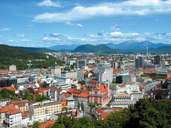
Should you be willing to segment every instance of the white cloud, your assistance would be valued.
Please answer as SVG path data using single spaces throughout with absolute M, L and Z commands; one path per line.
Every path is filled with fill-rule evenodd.
M 55 2 L 51 0 L 44 0 L 36 5 L 39 5 L 37 6 L 44 7 L 61 7 L 60 3 L 59 2 Z
M 94 17 L 101 16 L 106 16 L 125 15 L 146 15 L 153 14 L 166 13 L 171 12 L 171 0 L 128 0 L 126 1 L 119 2 L 113 3 L 104 3 L 92 6 L 82 6 L 78 5 L 73 8 L 69 10 L 64 12 L 48 13 L 48 12 L 40 14 L 34 17 L 34 21 L 39 22 L 44 22 L 49 23 L 54 22 L 58 22 L 77 21 L 87 19 Z
M 112 32 L 102 32 L 94 34 L 84 35 L 80 37 L 70 37 L 70 36 L 57 33 L 54 33 L 46 35 L 42 38 L 43 42 L 50 43 L 67 44 L 77 43 L 82 44 L 97 44 L 114 43 L 118 43 L 126 41 L 138 41 L 136 42 L 147 41 L 145 40 L 150 41 L 156 43 L 170 43 L 171 45 L 171 33 L 146 33 L 128 32 L 114 31 Z
M 79 23 L 80 24 L 76 24 L 77 26 L 82 28 L 83 26 L 83 25 Z
M 41 39 L 45 42 L 62 42 L 60 43 L 65 42 L 69 41 L 69 37 L 65 35 L 57 33 L 53 33 L 46 35 Z
M 121 32 L 112 32 L 110 33 L 111 37 L 116 38 L 124 36 L 123 35 L 123 33 Z
M 10 28 L 0 28 L 1 33 L 2 32 L 6 31 L 10 31 Z
M 76 26 L 82 28 L 84 26 L 82 24 L 78 23 L 73 23 L 69 21 L 67 21 L 66 24 L 72 26 Z

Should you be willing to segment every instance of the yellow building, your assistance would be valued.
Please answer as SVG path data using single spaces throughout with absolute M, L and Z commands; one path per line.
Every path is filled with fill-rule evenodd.
M 62 104 L 56 101 L 44 101 L 46 102 L 42 102 L 36 103 L 31 105 L 32 117 L 34 121 L 37 120 L 35 121 L 42 120 L 46 120 L 48 119 L 57 113 L 61 112 L 62 110 Z

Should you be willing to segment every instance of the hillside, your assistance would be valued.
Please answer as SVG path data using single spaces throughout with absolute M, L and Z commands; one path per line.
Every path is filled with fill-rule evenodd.
M 34 51 L 32 48 L 11 47 L 11 46 L 4 45 L 0 45 L 0 69 L 7 69 L 9 65 L 13 64 L 17 65 L 17 68 L 20 69 L 25 69 L 27 68 L 27 64 L 30 59 L 32 62 L 32 67 L 35 68 L 46 68 L 50 66 L 55 64 L 56 60 L 57 59 L 51 56 L 47 57 L 47 55 L 43 53 L 37 51 L 35 47 Z M 63 62 L 58 61 L 56 62 L 61 64 Z
M 98 54 L 103 53 L 115 53 L 116 51 L 111 48 L 110 48 L 106 45 L 103 44 L 99 45 L 93 45 L 87 44 L 85 45 L 81 45 L 77 47 L 74 51 L 74 52 L 78 52 L 87 53 L 87 52 L 92 53 L 100 53 Z
M 65 51 L 63 52 L 68 51 L 72 51 L 80 45 L 78 44 L 70 44 L 72 45 L 66 44 L 68 45 L 62 44 L 64 45 L 57 45 L 49 47 L 48 49 L 56 51 Z
M 155 43 L 148 41 L 143 41 L 139 42 L 133 41 L 125 41 L 127 42 L 123 42 L 118 44 L 115 44 L 111 43 L 105 44 L 112 49 L 118 49 L 119 53 L 146 53 L 147 49 L 147 44 L 148 46 L 149 52 L 152 53 L 171 53 L 171 45 L 169 44 L 159 43 Z

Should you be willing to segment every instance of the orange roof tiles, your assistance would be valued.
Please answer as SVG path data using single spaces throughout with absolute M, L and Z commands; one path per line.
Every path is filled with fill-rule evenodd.
M 97 91 L 98 89 L 101 93 L 108 92 L 108 86 L 103 84 L 101 84 L 97 87 Z
M 106 119 L 110 114 L 112 112 L 114 112 L 119 111 L 124 109 L 122 108 L 118 108 L 120 107 L 116 108 L 112 108 L 106 109 L 102 108 L 96 109 L 96 111 L 99 115 L 102 120 Z
M 79 93 L 76 88 L 70 88 L 70 90 L 69 88 L 67 92 L 69 93 L 74 94 L 75 94 Z
M 10 103 L 18 106 L 22 106 L 26 104 L 26 103 L 30 103 L 29 102 L 28 100 L 14 100 L 16 101 L 11 101 Z
M 9 86 L 7 87 L 0 87 L 0 90 L 5 90 L 16 91 L 16 88 L 13 86 Z
M 10 104 L 8 105 L 7 105 L 3 107 L 0 108 L 0 113 L 14 114 L 19 113 L 20 112 L 19 108 L 18 110 L 14 104 Z
M 81 93 L 77 95 L 80 97 L 84 97 L 85 98 L 89 96 L 89 92 L 87 91 L 83 91 L 85 92 L 81 92 Z
M 49 120 L 40 124 L 39 128 L 48 128 L 52 127 L 55 123 L 55 121 L 51 120 Z

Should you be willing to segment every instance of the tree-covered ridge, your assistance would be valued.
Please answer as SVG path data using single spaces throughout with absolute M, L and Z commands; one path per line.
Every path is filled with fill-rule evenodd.
M 63 62 L 53 57 L 40 52 L 34 52 L 34 50 L 26 49 L 25 48 L 13 47 L 4 45 L 0 45 L 0 69 L 6 69 L 10 66 L 9 65 L 15 64 L 16 65 L 18 69 L 26 69 L 28 66 L 28 64 L 30 61 L 31 60 L 32 67 L 35 68 L 46 68 L 55 64 L 56 63 L 58 63 L 60 66 Z
M 171 128 L 171 101 L 169 100 L 162 100 L 158 101 L 151 99 L 143 99 L 138 102 L 137 103 L 134 107 L 130 107 L 129 109 L 115 112 L 110 114 L 110 116 L 105 120 L 98 120 L 87 117 L 76 119 L 70 117 L 62 116 L 57 120 L 55 124 L 52 128 Z

